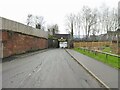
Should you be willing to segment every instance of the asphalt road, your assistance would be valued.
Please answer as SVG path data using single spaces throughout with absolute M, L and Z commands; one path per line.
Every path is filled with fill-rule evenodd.
M 25 57 L 20 58 L 20 57 L 11 61 L 4 62 L 2 65 L 2 87 L 5 88 L 100 88 L 101 86 L 98 82 L 81 67 L 78 63 L 74 61 L 64 49 L 52 49 L 54 50 L 49 50 L 45 52 L 39 53 Z

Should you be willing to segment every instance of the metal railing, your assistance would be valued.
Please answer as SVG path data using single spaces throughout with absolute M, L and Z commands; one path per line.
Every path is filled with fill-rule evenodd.
M 81 49 L 93 52 L 94 52 L 96 56 L 98 52 L 99 53 L 107 55 L 106 56 L 106 60 L 108 58 L 108 54 L 110 56 L 112 56 L 120 58 L 120 55 L 113 54 L 105 52 L 103 52 L 99 50 L 93 50 L 86 48 L 81 47 L 80 49 Z

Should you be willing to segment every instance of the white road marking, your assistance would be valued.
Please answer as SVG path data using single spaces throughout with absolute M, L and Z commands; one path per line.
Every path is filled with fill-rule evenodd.
M 27 76 L 31 76 L 31 72 L 30 74 Z
M 42 69 L 40 68 L 35 72 L 37 73 Z

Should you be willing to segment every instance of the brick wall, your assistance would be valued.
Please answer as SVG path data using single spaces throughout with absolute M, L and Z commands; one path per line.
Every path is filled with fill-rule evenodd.
M 23 24 L 18 22 L 14 21 L 1 17 L 0 18 L 0 58 L 2 58 L 10 56 L 16 54 L 24 53 L 30 51 L 41 49 L 44 49 L 48 47 L 48 32 L 43 30 L 37 29 Z
M 4 31 L 3 29 L 2 33 L 2 37 L 3 49 L 3 57 L 7 57 L 15 54 L 26 53 L 24 52 L 31 51 L 40 49 L 44 49 L 48 47 L 47 45 L 48 43 L 47 39 L 33 36 L 23 34 L 11 31 Z

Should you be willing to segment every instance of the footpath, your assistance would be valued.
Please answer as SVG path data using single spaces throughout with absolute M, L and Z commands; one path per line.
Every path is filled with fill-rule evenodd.
M 118 75 L 118 70 L 107 65 L 103 63 L 89 57 L 82 54 L 80 54 L 80 53 L 70 49 L 67 49 L 67 52 L 73 56 L 78 62 L 82 64 L 91 72 L 98 78 L 106 85 L 110 88 L 118 88 L 119 87 L 118 84 L 118 79 L 120 79 L 119 76 L 120 72 Z

